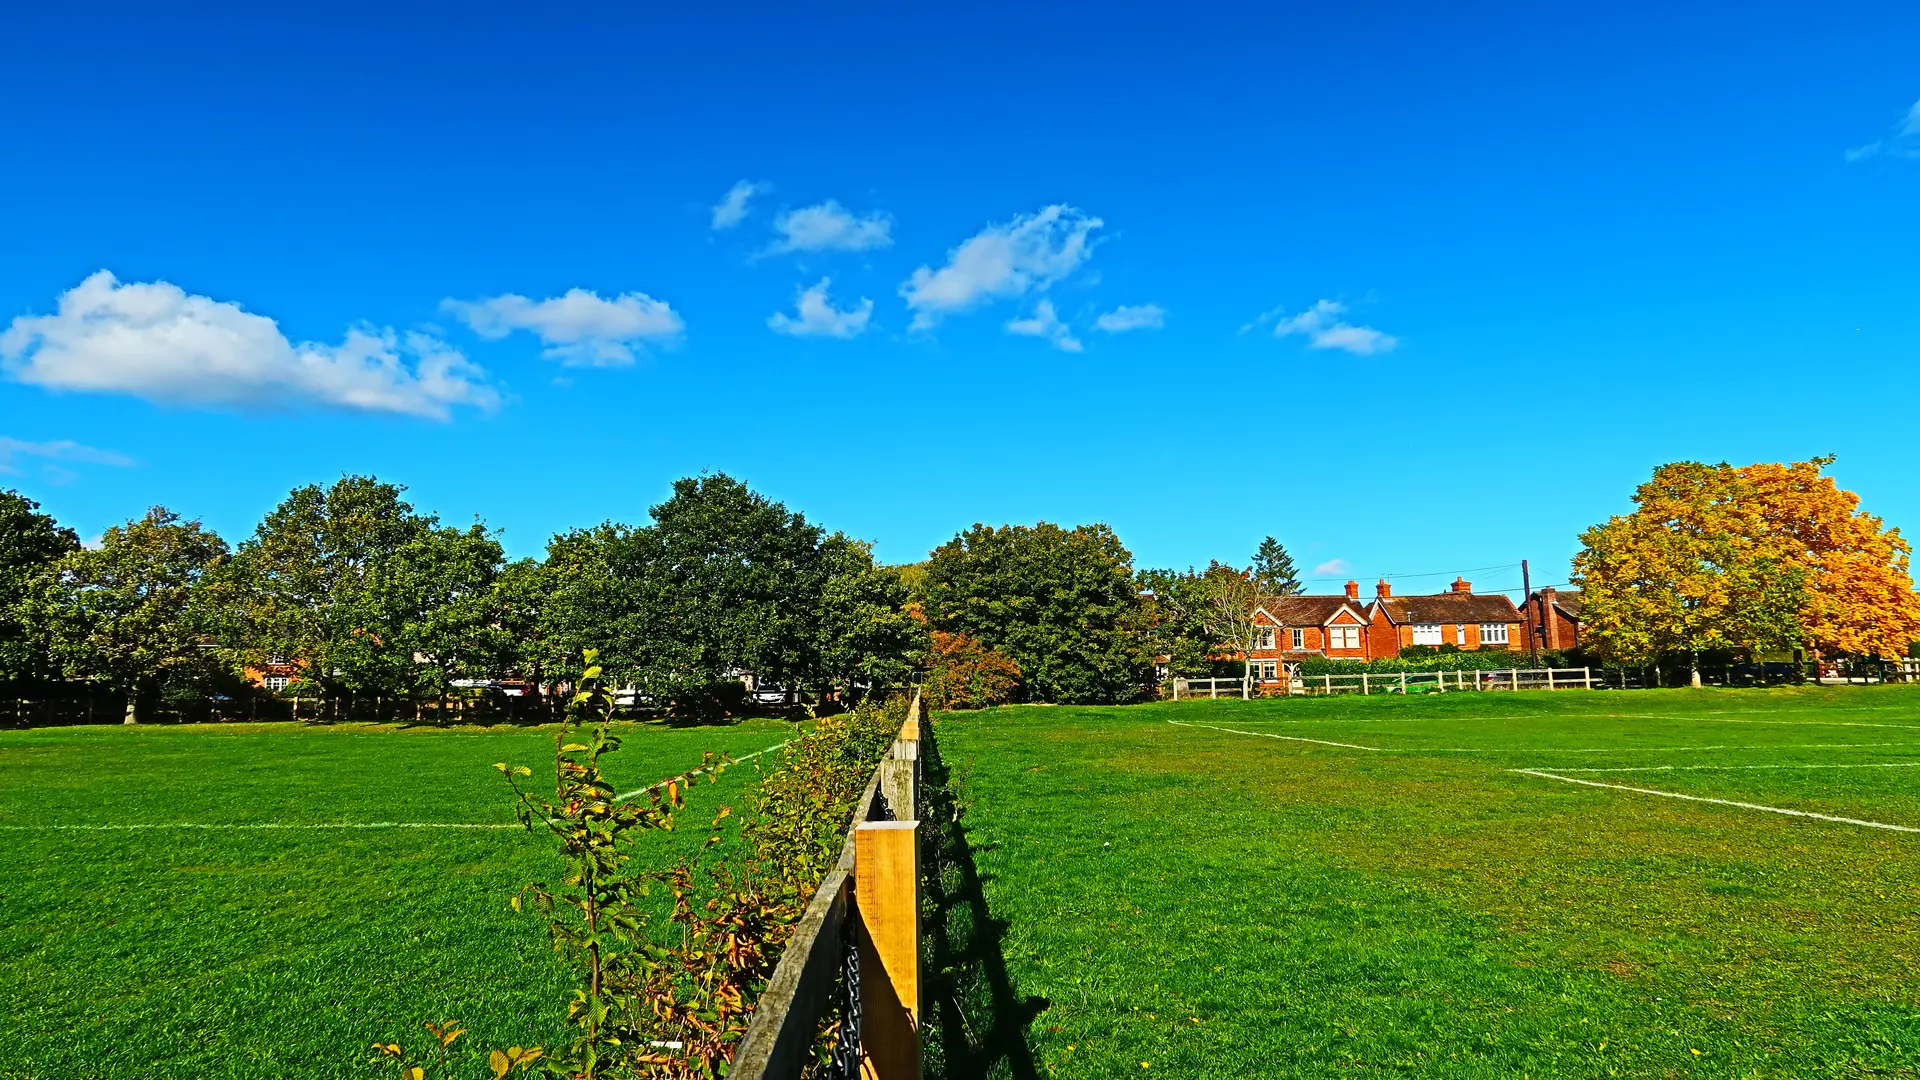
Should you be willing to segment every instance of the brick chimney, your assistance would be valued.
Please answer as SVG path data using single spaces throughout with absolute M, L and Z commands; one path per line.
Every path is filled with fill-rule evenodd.
M 1455 581 L 1451 586 L 1451 592 L 1458 594 L 1471 594 L 1471 583 L 1462 578 L 1457 576 Z
M 1376 593 L 1378 598 L 1387 598 L 1391 597 L 1391 587 L 1383 577 L 1378 582 L 1376 586 Z
M 1345 593 L 1348 598 L 1357 600 L 1359 597 L 1359 586 L 1357 581 L 1351 580 L 1345 585 Z

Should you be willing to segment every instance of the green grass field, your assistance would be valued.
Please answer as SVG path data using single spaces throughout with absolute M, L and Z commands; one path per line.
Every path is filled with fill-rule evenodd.
M 1016 993 L 1044 1000 L 1028 1036 L 1039 1073 L 1063 1076 L 1920 1077 L 1920 690 L 1894 689 L 1590 692 L 1199 702 L 1124 708 L 1015 707 L 944 717 L 935 725 L 943 759 L 965 780 L 966 825 Z M 1619 789 L 1623 786 L 1856 820 L 1850 823 Z
M 392 827 L 389 823 L 512 826 L 511 796 L 492 762 L 526 763 L 550 783 L 551 729 L 392 730 L 361 726 L 299 727 L 283 724 L 0 731 L 0 1077 L 42 1080 L 363 1077 L 375 1075 L 367 1050 L 374 1040 L 419 1041 L 422 1021 L 453 1018 L 469 1026 L 468 1054 L 493 1046 L 547 1043 L 558 1033 L 569 985 L 536 918 L 511 912 L 506 902 L 522 883 L 554 873 L 550 842 L 517 828 Z M 788 738 L 789 725 L 753 720 L 722 728 L 627 727 L 627 746 L 606 761 L 610 777 L 638 786 L 698 764 L 707 749 L 743 755 Z M 688 832 L 647 836 L 655 860 L 700 837 L 701 808 L 742 792 L 752 771 L 742 767 L 696 795 Z

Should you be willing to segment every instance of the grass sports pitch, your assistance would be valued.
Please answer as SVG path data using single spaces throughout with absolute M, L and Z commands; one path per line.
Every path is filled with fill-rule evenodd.
M 549 838 L 530 836 L 513 822 L 510 794 L 493 761 L 532 765 L 535 783 L 551 780 L 552 730 L 303 727 L 281 724 L 0 731 L 0 1078 L 11 1080 L 342 1078 L 391 1074 L 368 1063 L 372 1041 L 422 1042 L 422 1021 L 454 1019 L 468 1027 L 460 1075 L 483 1076 L 487 1047 L 550 1043 L 560 1032 L 569 986 L 537 917 L 512 913 L 507 899 L 527 880 L 551 879 L 557 868 Z M 790 724 L 751 720 L 722 728 L 626 727 L 626 747 L 605 759 L 610 778 L 638 786 L 697 765 L 707 749 L 744 756 L 790 737 Z M 659 863 L 700 840 L 713 805 L 744 790 L 753 771 L 745 765 L 694 791 L 684 832 L 647 834 L 647 858 Z
M 944 717 L 935 725 L 943 757 L 964 780 L 965 820 L 1015 991 L 1037 1010 L 1029 1037 L 1037 1076 L 1920 1077 L 1920 690 L 1893 688 L 1462 694 L 1440 696 L 1198 702 L 1125 708 L 1015 707 Z

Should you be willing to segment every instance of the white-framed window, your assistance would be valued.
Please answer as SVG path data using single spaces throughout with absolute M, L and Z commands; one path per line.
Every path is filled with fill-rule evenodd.
M 1439 645 L 1443 643 L 1442 624 L 1414 624 L 1412 628 L 1412 645 Z
M 1305 630 L 1301 628 L 1295 628 L 1290 631 L 1292 649 L 1297 650 L 1303 650 L 1305 647 Z
M 1360 627 L 1351 625 L 1341 625 L 1328 628 L 1329 649 L 1360 649 Z
M 1480 643 L 1485 644 L 1509 644 L 1509 625 L 1504 623 L 1492 624 L 1483 623 L 1479 625 Z
M 263 678 L 262 684 L 265 689 L 277 692 L 285 689 L 289 684 L 291 680 L 289 676 L 281 675 L 268 675 Z
M 1275 648 L 1275 631 L 1273 627 L 1259 629 L 1256 636 L 1255 648 L 1259 649 L 1268 650 Z
M 1250 667 L 1251 676 L 1254 680 L 1260 682 L 1267 682 L 1276 681 L 1278 677 L 1278 662 L 1274 660 L 1251 660 Z

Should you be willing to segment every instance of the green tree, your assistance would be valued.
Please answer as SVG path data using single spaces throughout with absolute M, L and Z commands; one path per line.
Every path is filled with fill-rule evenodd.
M 915 658 L 925 652 L 928 637 L 923 624 L 907 612 L 908 590 L 900 574 L 873 562 L 870 544 L 836 533 L 823 540 L 821 552 L 827 570 L 816 633 L 817 679 L 849 696 L 859 686 L 898 686 L 907 682 Z
M 1179 678 L 1204 678 L 1213 676 L 1216 651 L 1224 643 L 1212 633 L 1203 617 L 1208 602 L 1205 576 L 1191 569 L 1184 571 L 1161 569 L 1142 570 L 1136 577 L 1141 600 L 1140 622 L 1148 651 L 1156 657 L 1163 657 L 1168 676 Z
M 495 578 L 486 606 L 490 618 L 482 633 L 494 672 L 515 673 L 538 685 L 544 685 L 549 673 L 566 668 L 552 619 L 556 576 L 543 561 L 523 558 L 507 563 Z
M 933 629 L 964 634 L 1010 655 L 1020 667 L 1027 697 L 1034 700 L 1069 703 L 1103 703 L 1137 699 L 1151 682 L 1151 663 L 1128 551 L 1105 524 L 1066 528 L 1044 523 L 994 528 L 978 524 L 933 552 L 925 573 L 925 613 Z
M 56 659 L 67 676 L 101 678 L 126 695 L 125 723 L 135 723 L 158 689 L 168 683 L 207 681 L 226 671 L 210 638 L 219 570 L 228 557 L 227 544 L 196 521 L 185 521 L 164 507 L 153 507 L 142 519 L 108 529 L 98 548 L 71 551 L 43 581 L 38 606 Z
M 502 547 L 478 522 L 464 529 L 431 524 L 379 565 L 372 577 L 374 606 L 393 630 L 395 653 L 407 661 L 391 685 L 409 692 L 436 692 L 453 679 L 494 677 L 502 673 L 496 585 L 504 559 Z
M 1304 590 L 1298 578 L 1298 573 L 1290 554 L 1273 536 L 1267 536 L 1258 547 L 1253 560 L 1251 576 L 1261 596 L 1287 596 L 1300 595 Z
M 238 651 L 254 665 L 282 658 L 330 693 L 399 696 L 438 692 L 452 676 L 479 673 L 491 650 L 489 602 L 503 556 L 498 544 L 479 523 L 465 530 L 444 527 L 402 499 L 403 488 L 370 477 L 348 476 L 325 488 L 313 484 L 294 490 L 261 524 L 237 554 L 232 571 L 237 594 L 227 634 Z
M 638 548 L 639 640 L 629 643 L 650 685 L 672 695 L 701 690 L 744 671 L 771 682 L 795 683 L 817 674 L 814 627 L 828 573 L 821 554 L 822 530 L 725 474 L 676 480 L 672 497 L 651 510 L 654 526 L 631 534 Z
M 899 571 L 875 565 L 868 545 L 839 534 L 828 535 L 803 517 L 722 474 L 677 480 L 672 497 L 652 509 L 652 523 L 641 528 L 611 522 L 554 537 L 548 548 L 532 645 L 550 672 L 565 674 L 582 648 L 597 646 L 609 677 L 635 686 L 657 701 L 690 705 L 708 702 L 720 683 L 749 673 L 762 681 L 813 690 L 899 683 L 924 643 L 924 631 L 906 610 L 909 592 Z
M 1753 654 L 1794 648 L 1803 638 L 1798 615 L 1805 603 L 1805 576 L 1768 541 L 1759 494 L 1753 483 L 1727 467 L 1685 462 L 1662 466 L 1635 493 L 1636 510 L 1583 532 L 1583 550 L 1575 557 L 1572 581 L 1582 588 L 1582 646 L 1619 663 L 1647 663 L 1674 652 L 1689 656 L 1693 685 L 1700 685 L 1699 652 L 1724 649 Z
M 51 675 L 56 664 L 47 654 L 43 633 L 37 632 L 34 604 L 42 578 L 56 562 L 81 547 L 74 531 L 59 525 L 52 516 L 39 512 L 39 504 L 11 490 L 0 491 L 0 680 L 6 681 Z

